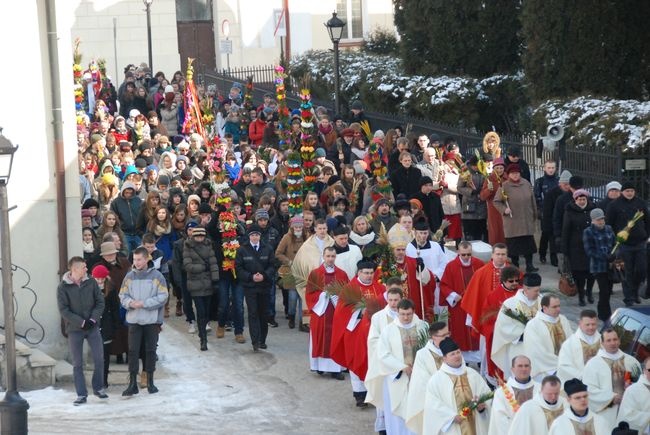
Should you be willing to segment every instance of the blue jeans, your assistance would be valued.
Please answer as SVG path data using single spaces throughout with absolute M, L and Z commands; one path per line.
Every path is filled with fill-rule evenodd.
M 77 395 L 80 396 L 88 396 L 85 378 L 83 370 L 83 341 L 87 340 L 91 351 L 94 367 L 92 378 L 92 385 L 93 391 L 98 391 L 104 388 L 104 351 L 102 338 L 100 334 L 99 327 L 96 326 L 90 330 L 72 331 L 68 332 L 68 338 L 73 368 L 73 378 Z
M 296 289 L 288 289 L 288 313 L 289 317 L 295 319 L 296 313 L 298 313 L 298 321 L 301 322 L 302 314 L 302 300 L 298 294 Z M 296 309 L 296 304 L 298 308 Z
M 125 234 L 126 242 L 126 247 L 129 253 L 130 253 L 135 250 L 135 249 L 141 245 L 141 237 L 136 234 L 133 235 Z
M 244 293 L 240 283 L 232 277 L 232 273 L 226 273 L 220 277 L 219 283 L 218 294 L 219 301 L 217 314 L 219 327 L 224 327 L 232 311 L 232 318 L 234 325 L 234 331 L 236 335 L 243 334 L 244 320 L 244 311 L 243 307 Z
M 276 300 L 276 282 L 274 281 L 271 286 L 271 287 L 269 291 L 269 298 L 267 303 L 268 305 L 267 314 L 269 318 L 274 319 L 276 314 L 276 308 L 275 310 Z

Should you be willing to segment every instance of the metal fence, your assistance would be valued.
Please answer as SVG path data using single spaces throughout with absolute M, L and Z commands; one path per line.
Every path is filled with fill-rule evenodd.
M 630 180 L 636 185 L 637 195 L 648 201 L 650 196 L 650 176 L 649 172 L 650 146 L 646 145 L 635 150 L 623 151 L 617 146 L 605 147 L 586 145 L 579 147 L 566 146 L 562 153 L 561 168 L 567 169 L 574 175 L 581 176 L 594 198 L 599 199 L 605 197 L 605 185 L 612 180 Z M 365 111 L 370 122 L 372 129 L 385 131 L 398 125 L 413 132 L 429 134 L 436 133 L 443 139 L 449 136 L 455 138 L 463 155 L 472 155 L 474 149 L 481 147 L 484 133 L 398 114 Z M 253 76 L 254 88 L 254 99 L 260 101 L 266 92 L 275 92 L 274 65 L 238 68 L 216 71 L 203 71 L 202 78 L 207 84 L 214 83 L 226 94 L 234 82 L 245 83 L 248 76 Z M 501 135 L 501 147 L 505 151 L 512 146 L 519 146 L 522 151 L 522 157 L 529 164 L 532 180 L 543 175 L 543 163 L 549 159 L 560 161 L 559 150 L 552 152 L 544 151 L 539 158 L 536 146 L 539 136 L 534 133 L 519 135 Z M 285 80 L 287 91 L 287 103 L 290 107 L 297 108 L 300 102 L 295 93 L 296 83 L 289 75 Z M 326 107 L 333 115 L 333 102 L 329 100 L 321 100 L 312 96 L 313 105 Z

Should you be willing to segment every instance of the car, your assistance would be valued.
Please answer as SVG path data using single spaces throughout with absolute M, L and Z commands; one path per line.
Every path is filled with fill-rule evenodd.
M 616 310 L 605 324 L 603 329 L 609 326 L 613 327 L 618 333 L 620 340 L 620 349 L 624 352 L 635 357 L 641 364 L 650 354 L 650 305 L 643 305 L 626 308 L 620 308 Z

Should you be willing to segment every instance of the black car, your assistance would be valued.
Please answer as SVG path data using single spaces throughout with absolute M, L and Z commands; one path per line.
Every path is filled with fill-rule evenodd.
M 646 358 L 650 356 L 650 305 L 645 305 L 626 308 L 618 308 L 612 315 L 604 327 L 611 326 L 617 331 L 620 339 L 620 349 L 624 352 L 635 357 L 639 362 L 643 362 Z

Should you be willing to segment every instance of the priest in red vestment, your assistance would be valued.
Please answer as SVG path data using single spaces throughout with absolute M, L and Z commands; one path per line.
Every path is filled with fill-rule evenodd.
M 479 328 L 481 335 L 485 337 L 486 348 L 488 381 L 495 386 L 497 377 L 503 378 L 503 373 L 494 363 L 491 358 L 494 329 L 497 317 L 503 303 L 507 299 L 515 295 L 520 287 L 521 277 L 521 273 L 518 268 L 511 266 L 507 266 L 502 269 L 500 276 L 500 285 L 489 293 L 485 299 L 483 305 Z
M 364 320 L 364 310 L 356 307 L 341 299 L 335 308 L 332 332 L 331 357 L 337 364 L 349 368 L 353 394 L 359 407 L 365 402 L 366 389 L 363 383 L 367 369 L 367 339 L 369 327 Z M 371 260 L 363 260 L 358 263 L 357 276 L 351 280 L 348 291 L 355 293 L 348 299 L 353 300 L 365 300 L 366 305 L 382 308 L 386 305 L 385 292 L 385 287 L 373 277 L 376 265 Z
M 452 338 L 459 346 L 463 354 L 465 361 L 471 361 L 480 362 L 480 356 L 470 354 L 479 350 L 479 340 L 477 335 L 472 333 L 471 327 L 466 324 L 467 314 L 460 304 L 466 292 L 467 287 L 472 277 L 484 264 L 481 260 L 472 256 L 472 244 L 463 240 L 459 245 L 456 258 L 447 264 L 440 282 L 440 305 L 447 305 L 449 314 L 448 325 L 450 334 Z
M 483 304 L 488 294 L 500 285 L 500 274 L 502 269 L 508 264 L 507 259 L 507 248 L 505 244 L 499 243 L 493 246 L 492 251 L 491 261 L 486 264 L 474 273 L 466 289 L 463 297 L 460 303 L 461 308 L 471 317 L 466 322 L 479 332 L 479 321 L 482 314 Z
M 404 298 L 412 300 L 415 307 L 414 312 L 420 318 L 429 322 L 433 321 L 436 283 L 434 274 L 425 266 L 423 258 L 412 258 L 406 256 L 406 249 L 411 240 L 411 235 L 404 230 L 393 230 L 389 236 L 389 243 L 392 250 L 396 268 L 400 271 L 402 275 Z
M 330 285 L 345 284 L 349 281 L 345 271 L 335 266 L 336 256 L 336 251 L 334 247 L 326 247 L 323 252 L 324 263 L 309 274 L 306 286 L 306 300 L 310 313 L 310 369 L 319 373 L 329 372 L 333 378 L 342 380 L 341 366 L 331 359 L 332 330 L 335 307 L 339 302 L 338 295 L 328 294 L 327 289 Z

